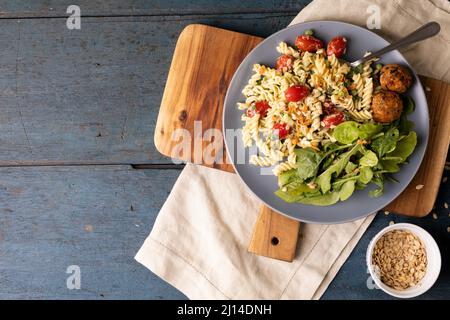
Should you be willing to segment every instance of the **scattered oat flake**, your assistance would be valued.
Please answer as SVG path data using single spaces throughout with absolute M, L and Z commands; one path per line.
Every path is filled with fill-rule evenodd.
M 444 208 L 447 209 L 448 209 L 449 205 L 448 207 L 448 203 L 444 202 Z
M 388 211 L 384 211 L 385 216 L 386 215 L 389 215 L 390 212 Z
M 438 217 L 436 213 L 433 213 L 432 215 L 433 219 L 436 219 L 434 220 L 438 219 Z
M 447 227 L 447 232 L 450 233 L 450 227 Z
M 427 86 L 425 87 L 426 91 L 430 92 L 431 90 L 431 88 Z
M 442 182 L 442 183 L 446 183 L 448 179 L 448 177 L 443 177 Z
M 394 225 L 396 223 L 394 221 L 390 221 L 389 224 L 390 225 Z
M 423 188 L 425 186 L 421 184 L 420 184 L 416 186 L 416 189 L 419 190 Z

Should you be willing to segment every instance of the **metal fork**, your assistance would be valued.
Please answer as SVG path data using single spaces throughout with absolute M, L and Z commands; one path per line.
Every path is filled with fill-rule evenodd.
M 426 39 L 434 36 L 439 33 L 440 29 L 440 25 L 436 22 L 429 22 L 416 30 L 405 37 L 367 56 L 355 61 L 349 64 L 354 68 L 360 64 L 375 58 L 379 57 L 384 54 L 391 51 Z

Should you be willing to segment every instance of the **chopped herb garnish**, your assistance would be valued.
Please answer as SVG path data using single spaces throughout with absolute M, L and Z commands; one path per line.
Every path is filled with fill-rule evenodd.
M 359 64 L 358 66 L 354 67 L 352 67 L 350 72 L 352 77 L 354 74 L 358 74 L 362 73 L 363 69 L 363 64 Z

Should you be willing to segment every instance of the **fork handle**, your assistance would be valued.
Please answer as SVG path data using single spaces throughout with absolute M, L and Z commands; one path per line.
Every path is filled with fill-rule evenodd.
M 411 33 L 405 37 L 387 46 L 382 49 L 375 52 L 359 60 L 352 63 L 351 65 L 354 66 L 358 65 L 364 62 L 368 61 L 373 58 L 378 57 L 386 53 L 409 45 L 417 42 L 422 41 L 435 35 L 439 33 L 440 29 L 440 25 L 436 22 L 429 22 Z

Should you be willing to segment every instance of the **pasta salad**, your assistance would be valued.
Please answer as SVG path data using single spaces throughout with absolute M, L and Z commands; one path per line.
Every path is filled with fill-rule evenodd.
M 245 101 L 238 103 L 238 108 L 244 111 L 242 115 L 243 124 L 242 135 L 244 147 L 257 146 L 258 153 L 250 156 L 249 162 L 256 166 L 273 167 L 273 174 L 278 177 L 279 190 L 275 193 L 285 201 L 317 205 L 330 205 L 350 197 L 355 189 L 364 189 L 370 182 L 378 186 L 370 192 L 373 197 L 383 194 L 385 179 L 394 179 L 388 174 L 398 172 L 400 164 L 404 163 L 415 148 L 417 141 L 416 133 L 412 130 L 413 124 L 405 118 L 414 108 L 414 102 L 409 97 L 401 95 L 411 86 L 412 76 L 408 69 L 397 64 L 382 65 L 372 60 L 353 68 L 341 57 L 346 53 L 347 39 L 341 36 L 334 37 L 325 47 L 322 41 L 314 37 L 312 29 L 297 37 L 294 47 L 282 41 L 276 49 L 280 54 L 274 67 L 258 64 L 253 65 L 254 73 L 243 90 Z

